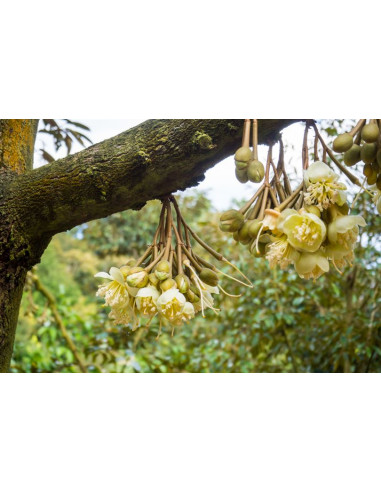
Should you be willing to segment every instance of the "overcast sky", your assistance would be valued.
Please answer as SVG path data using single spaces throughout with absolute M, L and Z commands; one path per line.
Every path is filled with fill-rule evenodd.
M 236 180 L 234 172 L 234 161 L 233 156 L 225 160 L 206 172 L 205 180 L 199 185 L 198 189 L 203 191 L 211 200 L 215 208 L 221 210 L 228 209 L 234 199 L 250 198 L 258 187 L 258 185 L 251 183 L 243 185 Z M 89 135 L 94 144 L 116 135 L 126 130 L 139 124 L 144 120 L 133 119 L 119 120 L 89 120 L 77 118 L 75 121 L 79 121 L 90 127 L 91 131 Z M 284 140 L 289 146 L 289 151 L 286 155 L 286 163 L 290 157 L 295 157 L 294 163 L 300 162 L 301 154 L 301 147 L 304 129 L 302 124 L 294 124 L 283 131 Z M 37 149 L 44 145 L 47 151 L 55 157 L 62 157 L 66 154 L 63 148 L 59 152 L 55 152 L 52 142 L 52 138 L 43 134 L 39 134 L 37 138 L 36 147 Z M 267 147 L 260 146 L 259 153 L 260 160 L 265 163 L 266 157 Z M 73 144 L 73 153 L 83 149 L 77 144 Z M 41 158 L 36 154 L 36 166 L 42 165 Z

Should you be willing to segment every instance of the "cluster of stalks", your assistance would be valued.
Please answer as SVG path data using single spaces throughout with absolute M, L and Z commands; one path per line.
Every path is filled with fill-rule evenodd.
M 270 143 L 263 175 L 263 181 L 253 196 L 238 210 L 228 210 L 220 216 L 220 229 L 232 233 L 234 240 L 248 246 L 251 253 L 256 256 L 266 256 L 272 266 L 279 265 L 282 269 L 292 263 L 299 275 L 305 278 L 316 278 L 328 270 L 330 261 L 338 269 L 338 265 L 342 267 L 353 260 L 353 251 L 358 232 L 358 225 L 365 225 L 363 218 L 354 216 L 348 219 L 349 208 L 345 192 L 346 186 L 338 181 L 339 177 L 331 168 L 331 163 L 335 164 L 348 178 L 354 184 L 362 186 L 358 179 L 335 156 L 333 152 L 326 144 L 313 120 L 306 120 L 301 159 L 303 178 L 301 183 L 293 190 L 285 168 L 284 144 L 279 136 L 279 154 L 276 165 L 273 158 L 273 148 L 276 142 Z M 238 170 L 245 170 L 249 174 L 253 162 L 258 163 L 258 150 L 257 121 L 253 120 L 253 150 L 249 146 L 251 120 L 245 120 L 242 145 L 235 154 L 236 176 Z M 309 163 L 308 133 L 311 128 L 314 133 L 313 163 Z M 361 131 L 363 123 L 359 122 L 353 130 L 354 136 Z M 328 157 L 331 162 L 328 166 Z
M 248 287 L 252 287 L 251 282 L 236 266 L 206 243 L 186 222 L 174 197 L 170 196 L 162 200 L 162 207 L 158 226 L 152 241 L 139 259 L 130 261 L 119 269 L 112 268 L 109 274 L 101 273 L 96 276 L 107 278 L 112 281 L 101 286 L 97 294 L 104 297 L 111 310 L 110 316 L 117 324 L 132 322 L 133 328 L 148 327 L 153 319 L 158 316 L 160 323 L 159 335 L 163 324 L 169 324 L 174 332 L 175 327 L 187 322 L 199 312 L 204 316 L 208 308 L 218 313 L 219 309 L 215 309 L 212 295 L 220 292 L 231 297 L 240 297 L 226 292 L 219 281 L 222 276 Z M 193 248 L 195 242 L 213 258 L 222 264 L 228 265 L 241 275 L 243 281 L 228 274 L 206 259 Z

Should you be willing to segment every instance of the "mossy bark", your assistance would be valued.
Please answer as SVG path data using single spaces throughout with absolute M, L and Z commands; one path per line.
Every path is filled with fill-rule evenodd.
M 54 234 L 67 230 L 82 223 L 128 209 L 139 209 L 149 200 L 197 185 L 204 177 L 205 171 L 233 153 L 240 145 L 242 133 L 243 120 L 150 120 L 115 137 L 93 146 L 83 151 L 37 169 L 31 170 L 33 147 L 37 126 L 36 120 L 0 120 L 0 371 L 7 371 L 9 367 L 22 291 L 27 271 L 40 261 L 40 257 Z M 298 120 L 259 120 L 259 141 L 265 143 L 275 140 L 280 130 Z

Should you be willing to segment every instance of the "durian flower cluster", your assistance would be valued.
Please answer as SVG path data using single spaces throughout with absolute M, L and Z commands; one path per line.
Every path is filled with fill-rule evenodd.
M 254 219 L 246 204 L 241 210 L 231 210 L 221 215 L 221 230 L 232 232 L 235 240 L 248 245 L 251 253 L 257 256 L 263 256 L 269 261 L 270 267 L 278 266 L 283 269 L 293 265 L 299 276 L 306 279 L 316 279 L 330 270 L 330 262 L 339 271 L 354 260 L 354 250 L 359 231 L 359 226 L 366 226 L 365 220 L 360 216 L 348 215 L 349 209 L 345 193 L 345 185 L 339 182 L 339 177 L 325 162 L 317 161 L 304 170 L 304 182 L 292 193 L 280 203 L 276 194 L 277 190 L 275 185 L 272 194 L 264 193 L 260 206 L 264 210 Z M 263 203 L 269 205 L 272 201 L 275 206 L 265 209 Z M 252 207 L 253 199 L 247 203 Z M 268 200 L 269 196 L 274 198 Z
M 111 308 L 109 317 L 116 324 L 131 325 L 132 331 L 142 326 L 147 328 L 156 317 L 159 321 L 159 335 L 163 326 L 168 326 L 173 334 L 175 329 L 190 321 L 199 311 L 204 317 L 204 312 L 209 308 L 217 314 L 219 310 L 215 308 L 213 295 L 221 293 L 229 295 L 220 284 L 220 276 L 224 276 L 250 287 L 251 285 L 228 275 L 194 251 L 191 238 L 200 244 L 212 257 L 239 270 L 220 254 L 207 245 L 186 223 L 173 196 L 163 201 L 158 228 L 151 244 L 139 259 L 130 261 L 120 268 L 112 267 L 109 272 L 96 273 L 95 277 L 104 279 L 107 281 L 98 287 L 97 296 L 103 297 L 106 305 Z M 175 207 L 177 221 L 173 221 L 172 206 Z M 246 277 L 240 272 L 247 281 Z
M 293 209 L 287 208 L 280 212 L 271 210 L 272 224 L 267 229 L 271 231 L 265 255 L 272 267 L 277 265 L 282 269 L 292 264 L 300 277 L 308 279 L 316 279 L 330 270 L 330 261 L 338 271 L 354 260 L 354 248 L 357 241 L 360 226 L 366 226 L 365 220 L 360 216 L 348 215 L 349 209 L 343 189 L 346 187 L 338 182 L 339 176 L 332 171 L 329 166 L 322 162 L 316 161 L 304 172 L 304 182 L 307 190 L 304 194 L 304 206 L 297 211 Z

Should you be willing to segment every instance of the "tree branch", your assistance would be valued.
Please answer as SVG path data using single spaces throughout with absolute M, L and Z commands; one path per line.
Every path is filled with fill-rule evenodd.
M 21 224 L 25 226 L 29 237 L 47 237 L 94 219 L 104 217 L 116 212 L 128 209 L 139 209 L 149 200 L 197 185 L 204 177 L 205 171 L 233 153 L 240 145 L 243 124 L 243 120 L 149 120 L 138 126 L 80 152 L 16 177 L 12 182 L 10 195 L 16 209 Z M 259 143 L 265 143 L 276 139 L 279 131 L 297 120 L 259 120 Z

